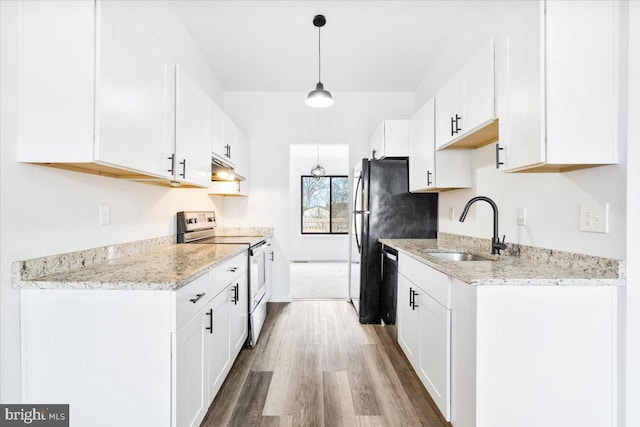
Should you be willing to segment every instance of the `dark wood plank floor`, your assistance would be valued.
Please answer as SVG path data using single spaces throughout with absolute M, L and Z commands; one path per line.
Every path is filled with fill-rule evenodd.
M 202 424 L 207 427 L 230 426 L 417 426 L 446 427 L 434 410 L 427 393 L 398 346 L 381 325 L 360 325 L 353 307 L 349 303 L 341 301 L 297 301 L 290 303 L 270 303 L 268 317 L 256 348 L 242 350 L 218 395 L 212 404 Z

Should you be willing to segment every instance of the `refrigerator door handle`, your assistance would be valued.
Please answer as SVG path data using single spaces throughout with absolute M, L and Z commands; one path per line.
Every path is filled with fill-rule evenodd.
M 358 250 L 359 253 L 361 253 L 361 246 L 360 241 L 358 236 L 358 232 L 356 220 L 356 215 L 359 214 L 364 213 L 360 210 L 356 210 L 356 203 L 358 198 L 357 196 L 360 186 L 362 182 L 362 178 L 361 174 L 358 178 L 358 179 L 354 193 L 354 205 L 353 220 L 354 232 L 356 243 Z

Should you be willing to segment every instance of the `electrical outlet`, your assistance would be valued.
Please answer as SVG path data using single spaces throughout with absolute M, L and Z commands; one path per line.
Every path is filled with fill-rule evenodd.
M 590 232 L 605 233 L 609 232 L 608 228 L 609 202 L 602 205 L 594 204 L 580 204 L 580 231 Z
M 455 215 L 455 208 L 453 207 L 449 207 L 449 219 L 450 221 L 454 221 L 456 220 Z
M 517 209 L 517 224 L 520 226 L 525 226 L 527 225 L 527 221 L 526 208 L 524 207 L 520 207 L 518 208 Z
M 100 225 L 107 225 L 111 224 L 111 214 L 110 205 L 102 204 L 100 206 L 99 204 L 100 218 Z

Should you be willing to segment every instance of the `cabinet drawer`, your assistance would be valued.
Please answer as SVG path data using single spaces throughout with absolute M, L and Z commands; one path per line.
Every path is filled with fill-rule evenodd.
M 445 307 L 451 309 L 451 282 L 450 277 L 406 255 L 399 254 L 398 268 L 400 273 Z
M 175 306 L 176 318 L 175 330 L 179 329 L 194 315 L 204 307 L 213 296 L 208 290 L 209 274 L 204 274 L 191 282 L 187 285 L 179 289 L 175 293 Z
M 223 263 L 214 269 L 209 274 L 209 291 L 212 297 L 216 295 L 226 288 L 230 283 L 248 269 L 248 252 L 246 251 Z

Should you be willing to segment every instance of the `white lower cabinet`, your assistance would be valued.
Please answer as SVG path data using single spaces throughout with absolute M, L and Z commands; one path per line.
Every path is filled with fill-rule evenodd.
M 398 342 L 410 362 L 415 366 L 416 360 L 418 360 L 419 344 L 419 313 L 412 304 L 416 287 L 410 281 L 400 274 L 398 277 L 398 300 L 397 304 L 398 330 Z
M 427 274 L 420 274 L 428 267 L 399 253 L 398 298 L 397 306 L 398 316 L 398 342 L 427 390 L 447 421 L 450 421 L 451 349 L 451 310 L 441 303 L 447 303 L 447 298 L 442 299 L 438 292 L 429 293 L 429 289 L 442 284 L 444 290 L 448 289 L 450 282 L 449 277 L 433 270 Z
M 444 274 L 400 252 L 398 259 L 398 342 L 430 395 L 446 419 L 455 427 L 564 427 L 568 426 L 611 427 L 618 425 L 617 364 L 617 288 L 608 286 L 536 286 L 533 279 L 529 285 L 471 285 Z
M 231 301 L 230 304 L 230 349 L 234 358 L 242 348 L 248 336 L 248 277 L 246 272 L 232 283 L 229 289 Z
M 427 389 L 447 420 L 450 420 L 450 395 L 451 373 L 450 359 L 451 351 L 451 311 L 440 304 L 428 294 L 420 290 L 416 299 L 419 315 L 419 349 L 418 374 Z
M 175 345 L 176 419 L 175 425 L 189 427 L 198 426 L 204 417 L 208 407 L 207 396 L 206 370 L 208 361 L 206 357 L 207 352 L 207 338 L 204 331 L 205 320 L 203 316 L 205 308 L 183 326 L 175 335 Z
M 248 317 L 248 255 L 245 251 L 175 291 L 137 290 L 64 290 L 21 289 L 23 389 L 22 402 L 57 402 L 71 404 L 71 426 L 112 427 L 184 427 L 199 426 L 247 338 Z M 105 403 L 118 410 L 104 410 Z M 224 286 L 219 283 L 222 277 L 227 282 Z
M 234 327 L 234 320 L 233 322 L 230 315 L 231 307 L 229 295 L 231 286 L 218 295 L 208 306 L 205 312 L 205 326 L 203 330 L 205 336 L 207 355 L 207 395 L 209 401 L 213 400 L 221 386 L 232 363 L 230 347 L 231 340 L 230 339 L 231 331 Z

